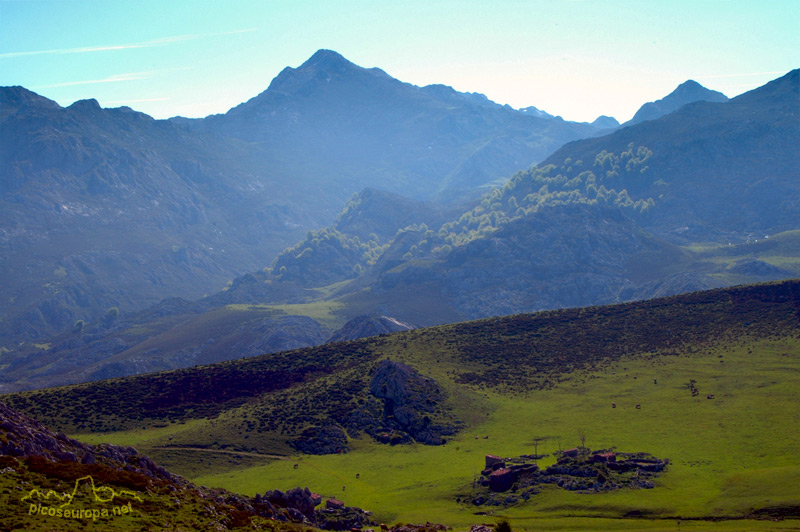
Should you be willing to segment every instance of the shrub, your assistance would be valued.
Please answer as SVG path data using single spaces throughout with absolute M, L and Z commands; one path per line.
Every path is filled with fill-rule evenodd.
M 503 518 L 498 521 L 495 526 L 494 529 L 495 532 L 512 532 L 510 524 L 508 520 Z

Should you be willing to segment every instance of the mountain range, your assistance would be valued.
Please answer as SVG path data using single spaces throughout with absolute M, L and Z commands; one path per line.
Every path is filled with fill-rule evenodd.
M 0 88 L 0 273 L 5 281 L 0 288 L 0 347 L 41 339 L 83 320 L 99 319 L 112 307 L 125 312 L 141 310 L 171 295 L 194 299 L 217 291 L 236 276 L 262 268 L 307 231 L 329 225 L 348 198 L 366 187 L 376 187 L 418 200 L 454 203 L 476 198 L 487 184 L 502 183 L 512 172 L 538 162 L 566 141 L 591 135 L 598 126 L 529 114 L 493 103 L 481 95 L 461 93 L 442 85 L 419 87 L 398 81 L 380 70 L 358 67 L 333 51 L 321 50 L 298 68 L 285 68 L 263 93 L 224 114 L 195 120 L 184 119 L 156 120 L 128 108 L 102 109 L 95 100 L 79 101 L 66 108 L 21 87 Z
M 125 222 L 101 210 L 107 241 L 126 248 L 111 251 L 93 237 L 90 211 L 70 215 L 78 221 L 73 241 L 60 240 L 65 210 L 39 215 L 40 234 L 23 224 L 36 180 L 20 169 L 14 198 L 19 198 L 15 238 L 6 233 L 6 276 L 13 279 L 11 265 L 25 264 L 41 277 L 4 285 L 10 301 L 30 300 L 34 306 L 8 305 L 3 356 L 5 391 L 176 368 L 322 343 L 327 340 L 386 332 L 375 316 L 413 327 L 536 310 L 611 303 L 740 283 L 797 277 L 799 141 L 798 70 L 730 101 L 689 81 L 662 100 L 644 105 L 638 119 L 611 131 L 607 119 L 591 125 L 570 123 L 530 108 L 520 111 L 442 86 L 416 87 L 395 80 L 378 69 L 359 68 L 332 51 L 320 51 L 299 68 L 284 70 L 264 93 L 223 115 L 194 120 L 156 121 L 124 109 L 104 110 L 86 101 L 65 109 L 21 89 L 8 89 L 27 111 L 8 112 L 2 127 L 21 126 L 31 115 L 58 116 L 91 108 L 108 131 L 113 116 L 136 117 L 143 125 L 114 144 L 119 152 L 179 157 L 169 167 L 185 169 L 186 158 L 205 157 L 192 182 L 191 171 L 143 174 L 158 180 L 135 187 L 119 182 L 95 198 L 87 189 L 77 193 L 82 205 L 110 205 L 110 191 L 133 189 Z M 189 302 L 194 292 L 147 307 L 145 295 L 156 301 L 185 276 L 201 290 L 213 275 L 231 275 L 219 257 L 234 260 L 245 271 L 223 290 Z M 159 151 L 140 151 L 118 146 L 157 131 L 163 136 Z M 55 169 L 34 174 L 64 198 L 69 186 L 49 183 Z M 312 224 L 288 228 L 302 208 L 314 215 Z M 57 261 L 41 259 L 56 241 L 67 255 Z M 325 229 L 319 229 L 337 201 L 346 206 Z M 502 186 L 483 188 L 540 159 L 540 165 L 518 172 Z M 204 255 L 186 248 L 185 231 L 191 231 Z M 282 215 L 264 216 L 265 202 L 283 205 Z M 182 185 L 171 196 L 160 190 L 169 177 Z M 266 186 L 265 168 L 288 174 Z M 151 257 L 161 266 L 154 270 L 145 251 L 172 244 Z M 22 169 L 21 148 L 4 152 Z M 374 316 L 362 327 L 344 324 L 361 316 Z M 123 224 L 131 240 L 111 239 Z M 73 131 L 71 139 L 94 131 L 87 125 Z M 179 207 L 185 194 L 196 194 L 197 202 Z M 158 191 L 162 199 L 154 200 L 139 189 Z M 96 309 L 82 321 L 76 310 Z M 62 178 L 72 186 L 91 181 Z M 88 235 L 75 249 L 66 244 Z M 265 240 L 285 242 L 281 251 Z M 133 289 L 139 281 L 151 291 Z M 118 276 L 130 284 L 120 289 Z M 157 240 L 163 230 L 170 240 Z

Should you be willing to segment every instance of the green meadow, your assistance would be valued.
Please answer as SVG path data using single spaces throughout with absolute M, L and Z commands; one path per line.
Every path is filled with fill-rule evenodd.
M 301 486 L 375 512 L 376 519 L 390 523 L 436 521 L 459 527 L 506 516 L 516 530 L 676 530 L 680 520 L 682 529 L 737 530 L 800 528 L 799 522 L 741 519 L 794 507 L 795 516 L 800 502 L 800 415 L 797 401 L 800 388 L 800 343 L 795 337 L 716 344 L 692 354 L 629 356 L 597 371 L 581 371 L 571 375 L 553 389 L 510 393 L 483 391 L 471 400 L 482 404 L 486 419 L 475 422 L 445 446 L 385 446 L 366 438 L 353 440 L 349 454 L 319 456 L 296 456 L 216 473 L 195 475 L 190 479 L 205 486 L 217 486 L 248 495 Z M 591 449 L 614 448 L 620 451 L 645 451 L 672 462 L 653 490 L 625 490 L 596 494 L 571 493 L 554 487 L 510 508 L 480 507 L 455 499 L 470 500 L 473 480 L 482 468 L 485 455 L 515 456 L 535 451 L 545 454 L 579 445 L 581 433 Z M 133 432 L 116 442 L 140 443 L 143 434 Z M 693 379 L 700 394 L 693 397 L 688 385 Z M 554 461 L 552 455 L 539 463 L 545 467 Z

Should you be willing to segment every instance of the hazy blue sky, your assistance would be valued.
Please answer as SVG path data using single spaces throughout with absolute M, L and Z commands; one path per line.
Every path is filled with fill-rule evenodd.
M 602 113 L 627 121 L 642 103 L 661 98 L 688 78 L 733 97 L 800 66 L 800 0 L 427 0 L 423 1 L 295 0 L 286 1 L 124 0 L 0 0 L 0 85 L 21 85 L 65 105 L 84 98 L 95 98 L 105 107 L 127 105 L 161 119 L 176 115 L 195 117 L 220 113 L 260 93 L 285 66 L 298 67 L 319 48 L 334 49 L 361 67 L 380 67 L 395 78 L 418 85 L 444 83 L 461 91 L 480 92 L 497 102 L 518 108 L 532 105 L 570 120 L 591 121 Z

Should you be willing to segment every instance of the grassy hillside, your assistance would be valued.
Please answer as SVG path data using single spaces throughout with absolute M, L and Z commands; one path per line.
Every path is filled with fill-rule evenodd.
M 720 530 L 797 529 L 797 520 L 768 521 L 755 518 L 800 516 L 800 415 L 800 280 L 703 292 L 625 305 L 562 310 L 450 325 L 176 371 L 4 396 L 1 400 L 81 439 L 132 445 L 201 483 L 251 495 L 269 488 L 287 489 L 300 485 L 376 512 L 377 519 L 389 522 L 437 521 L 460 526 L 505 515 L 515 529 L 542 530 L 677 530 L 706 529 Z M 488 453 L 507 457 L 538 453 L 541 468 L 553 464 L 558 450 L 579 446 L 583 437 L 588 448 L 650 453 L 671 463 L 652 489 L 580 493 L 549 486 L 526 501 L 504 506 L 473 505 L 474 483 Z M 387 445 L 352 427 L 352 413 L 376 406 L 369 384 L 380 360 L 403 362 L 436 382 L 445 398 L 431 410 L 431 423 L 449 423 L 460 429 L 442 445 Z M 334 424 L 347 431 L 345 454 L 299 455 L 293 444 L 306 430 Z

